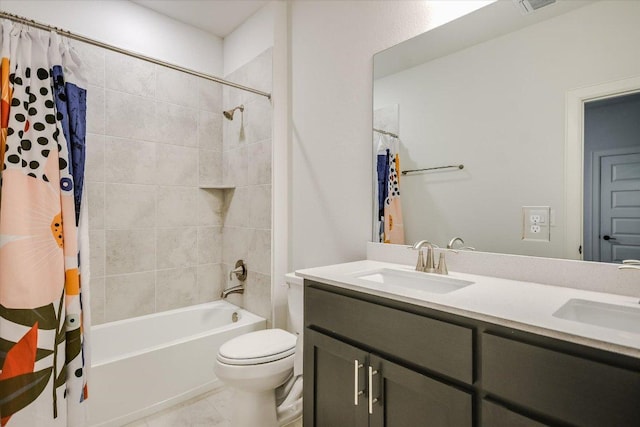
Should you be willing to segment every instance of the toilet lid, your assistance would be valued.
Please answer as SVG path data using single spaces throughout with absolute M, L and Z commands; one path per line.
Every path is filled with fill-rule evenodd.
M 269 329 L 248 333 L 232 339 L 223 344 L 220 348 L 217 359 L 223 363 L 235 365 L 252 365 L 266 363 L 282 359 L 295 353 L 296 336 L 286 331 L 279 329 Z

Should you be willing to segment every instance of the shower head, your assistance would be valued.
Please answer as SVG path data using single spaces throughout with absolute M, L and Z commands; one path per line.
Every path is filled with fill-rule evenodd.
M 224 111 L 223 112 L 224 117 L 228 119 L 229 120 L 233 120 L 234 111 L 239 109 L 242 113 L 244 110 L 244 105 L 240 105 L 230 110 Z

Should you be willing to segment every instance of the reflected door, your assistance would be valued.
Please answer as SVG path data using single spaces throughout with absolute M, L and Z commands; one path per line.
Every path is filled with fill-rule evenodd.
M 601 157 L 600 162 L 601 168 L 600 175 L 601 179 L 600 186 L 600 261 L 607 262 L 621 262 L 625 259 L 640 259 L 640 157 L 640 153 L 607 156 Z

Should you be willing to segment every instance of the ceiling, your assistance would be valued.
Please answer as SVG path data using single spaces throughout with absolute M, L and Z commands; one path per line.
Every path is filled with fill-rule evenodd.
M 130 0 L 136 3 L 189 25 L 193 26 L 223 38 L 229 34 L 264 5 L 268 1 L 256 0 Z

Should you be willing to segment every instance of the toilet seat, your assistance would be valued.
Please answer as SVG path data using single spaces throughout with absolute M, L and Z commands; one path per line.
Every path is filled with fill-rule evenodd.
M 219 362 L 229 365 L 258 365 L 276 361 L 294 355 L 297 337 L 289 332 L 279 329 L 269 329 L 248 333 L 229 340 L 220 347 L 217 357 Z

